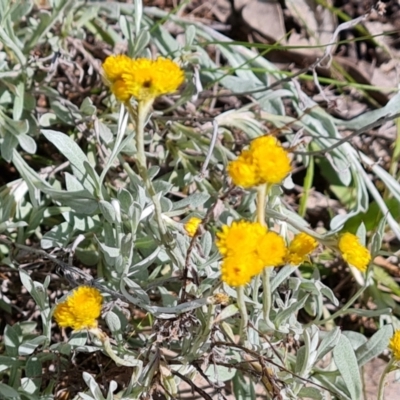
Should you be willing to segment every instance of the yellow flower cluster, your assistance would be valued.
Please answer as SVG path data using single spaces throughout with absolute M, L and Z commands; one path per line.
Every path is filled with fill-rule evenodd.
M 366 271 L 367 267 L 371 260 L 371 255 L 367 248 L 362 245 L 359 241 L 358 237 L 353 234 L 347 232 L 341 235 L 339 239 L 338 246 L 344 260 L 349 264 L 357 268 L 362 272 Z
M 150 101 L 162 95 L 171 93 L 177 90 L 184 80 L 184 72 L 176 63 L 169 59 L 160 57 L 156 60 L 152 60 L 144 58 L 133 59 L 125 55 L 114 55 L 107 57 L 102 66 L 105 78 L 116 98 L 122 102 L 127 102 L 132 96 L 138 101 Z
M 223 226 L 221 231 L 217 235 L 217 246 L 220 252 L 223 256 L 223 261 L 221 267 L 222 280 L 231 286 L 235 287 L 244 285 L 251 281 L 252 277 L 259 274 L 265 266 L 271 267 L 279 265 L 283 263 L 287 252 L 283 238 L 274 232 L 271 232 L 257 222 L 240 221 L 238 222 L 233 222 L 231 226 Z
M 290 159 L 287 151 L 282 146 L 280 142 L 273 136 L 267 135 L 256 139 L 252 141 L 248 150 L 244 150 L 235 161 L 230 162 L 227 170 L 234 184 L 244 188 L 248 188 L 262 184 L 277 184 L 282 182 L 285 177 L 289 174 L 291 170 Z
M 217 233 L 217 239 L 216 244 L 223 257 L 221 268 L 222 280 L 231 286 L 240 286 L 248 283 L 266 267 L 274 267 L 284 264 L 299 265 L 306 261 L 308 257 L 318 246 L 318 241 L 311 236 L 303 232 L 296 235 L 286 249 L 283 237 L 269 230 L 257 222 L 240 221 L 233 222 L 231 226 L 223 226 L 221 231 Z M 367 248 L 361 245 L 357 236 L 350 233 L 344 233 L 339 237 L 338 246 L 345 261 L 364 273 L 371 260 L 371 255 Z M 400 354 L 400 332 L 399 334 L 399 356 Z
M 394 358 L 398 361 L 400 361 L 400 330 L 396 330 L 393 336 L 390 341 L 389 346 L 390 350 L 392 350 Z
M 187 233 L 190 237 L 194 237 L 200 224 L 202 220 L 201 219 L 196 217 L 193 217 L 189 219 L 184 226 L 185 229 Z
M 65 301 L 56 305 L 54 312 L 54 317 L 57 323 L 61 327 L 70 327 L 74 330 L 88 329 L 97 327 L 97 318 L 100 316 L 103 298 L 99 290 L 93 287 L 81 286 L 74 290 L 72 294 L 68 296 Z
M 301 232 L 294 237 L 290 244 L 288 248 L 288 254 L 287 252 L 286 263 L 294 265 L 298 265 L 304 262 L 308 257 L 308 255 L 312 253 L 318 246 L 318 242 L 311 236 L 305 233 Z

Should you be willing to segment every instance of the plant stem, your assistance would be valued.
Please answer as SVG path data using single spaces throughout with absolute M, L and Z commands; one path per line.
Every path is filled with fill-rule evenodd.
M 270 268 L 266 266 L 263 270 L 262 274 L 263 282 L 263 313 L 264 321 L 268 327 L 269 327 L 273 328 L 274 326 L 271 320 L 270 319 L 270 311 L 272 303 L 271 295 L 270 278 Z
M 184 265 L 184 259 L 174 252 L 175 243 L 172 237 L 168 231 L 162 217 L 162 210 L 160 200 L 148 175 L 144 143 L 144 130 L 146 122 L 153 101 L 140 101 L 137 108 L 137 112 L 135 113 L 130 105 L 128 107 L 129 113 L 136 123 L 136 148 L 137 152 L 136 157 L 136 163 L 138 168 L 139 174 L 143 181 L 146 189 L 154 205 L 155 218 L 160 232 L 161 240 L 165 247 L 170 257 L 172 262 L 176 263 L 182 269 Z
M 241 317 L 239 331 L 240 336 L 240 340 L 243 344 L 247 339 L 247 332 L 248 318 L 247 311 L 244 299 L 244 287 L 243 285 L 236 287 L 237 295 L 237 302 L 239 310 Z
M 122 366 L 125 364 L 124 360 L 115 354 L 110 344 L 110 341 L 108 336 L 103 333 L 99 334 L 97 334 L 97 336 L 101 341 L 103 345 L 104 350 L 111 359 L 115 362 L 117 366 Z
M 144 129 L 146 121 L 152 102 L 142 102 L 142 101 L 138 103 L 136 115 L 133 111 L 131 107 L 128 108 L 132 117 L 136 123 L 136 145 L 137 149 L 136 160 L 140 175 L 146 176 L 146 181 L 148 178 L 147 173 L 146 162 L 146 158 L 144 144 Z
M 320 321 L 315 321 L 312 323 L 319 324 L 325 324 L 325 323 L 338 317 L 344 313 L 357 299 L 363 292 L 366 288 L 368 286 L 364 285 L 350 298 L 348 302 L 335 313 L 333 314 L 329 317 Z
M 379 382 L 378 391 L 378 400 L 384 400 L 384 394 L 385 380 L 387 375 L 390 371 L 393 364 L 395 360 L 393 356 L 386 366 L 382 374 Z
M 114 352 L 111 346 L 110 341 L 110 340 L 107 334 L 102 331 L 98 328 L 93 328 L 89 330 L 89 332 L 96 336 L 101 342 L 103 346 L 103 348 L 107 355 L 115 362 L 117 366 L 126 366 L 130 367 L 135 366 L 139 367 L 141 363 L 138 359 L 134 364 L 133 366 L 132 361 L 122 359 L 116 354 Z
M 267 195 L 267 185 L 263 184 L 265 185 L 260 185 L 257 189 L 257 220 L 261 225 L 266 226 L 265 217 L 265 206 Z
M 253 283 L 253 295 L 252 297 L 254 302 L 258 302 L 259 285 L 260 283 L 260 275 L 258 275 L 254 278 Z
M 270 319 L 270 311 L 272 303 L 271 295 L 270 278 L 270 269 L 266 266 L 263 270 L 262 274 L 263 284 L 263 315 L 266 325 L 272 329 L 273 325 Z M 268 191 L 269 193 L 269 188 L 267 184 L 263 185 L 260 185 L 257 190 L 257 222 L 266 227 L 265 215 L 265 211 L 267 196 Z

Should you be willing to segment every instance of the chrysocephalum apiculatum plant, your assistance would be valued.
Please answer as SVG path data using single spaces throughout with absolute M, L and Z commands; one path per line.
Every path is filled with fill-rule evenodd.
M 242 45 L 231 46 L 229 40 L 211 29 L 153 8 L 144 10 L 138 0 L 133 4 L 70 2 L 53 2 L 47 18 L 28 7 L 5 1 L 0 5 L 5 11 L 0 36 L 0 75 L 7 85 L 0 86 L 1 155 L 21 176 L 0 189 L 0 240 L 3 263 L 18 272 L 25 291 L 31 295 L 41 316 L 40 325 L 17 321 L 5 328 L 0 368 L 0 394 L 6 398 L 41 398 L 79 386 L 74 398 L 97 399 L 103 398 L 148 399 L 162 393 L 167 398 L 178 398 L 182 383 L 189 383 L 195 392 L 207 399 L 194 377 L 202 376 L 212 390 L 212 398 L 224 398 L 224 387 L 230 387 L 237 399 L 254 398 L 256 391 L 271 399 L 331 398 L 360 400 L 362 391 L 361 366 L 389 348 L 392 356 L 379 384 L 379 397 L 383 399 L 385 375 L 399 365 L 399 331 L 391 327 L 398 322 L 383 294 L 375 309 L 366 309 L 362 300 L 352 309 L 357 300 L 381 294 L 375 280 L 374 257 L 378 254 L 386 224 L 398 235 L 395 222 L 363 168 L 368 164 L 396 199 L 400 192 L 398 182 L 347 142 L 333 148 L 341 137 L 337 127 L 347 122 L 332 119 L 292 82 L 282 82 L 282 91 L 250 92 L 253 103 L 216 114 L 206 109 L 211 103 L 196 103 L 204 87 L 251 90 L 268 87 L 272 76 L 275 81 L 283 77 L 275 66 Z M 284 187 L 290 187 L 292 168 L 301 162 L 310 170 L 315 160 L 306 150 L 329 152 L 333 172 L 342 171 L 338 179 L 354 191 L 356 205 L 349 216 L 368 210 L 368 189 L 386 217 L 368 237 L 363 224 L 348 231 L 344 227 L 351 217 L 336 216 L 329 230 L 314 230 L 284 200 Z M 88 74 L 98 71 L 98 85 L 105 83 L 104 102 L 93 104 L 96 88 L 78 105 L 51 83 L 55 67 L 42 67 L 47 60 L 31 60 L 30 52 L 36 47 L 60 49 L 60 64 L 73 65 L 66 43 L 79 44 L 90 33 L 97 40 L 122 50 L 85 69 Z M 329 271 L 333 258 L 354 277 L 358 290 L 342 304 L 321 280 L 320 271 Z M 19 250 L 51 260 L 66 279 L 60 292 L 60 281 L 48 275 L 43 283 L 18 264 Z M 28 162 L 38 150 L 35 142 L 49 141 L 68 161 L 50 172 Z M 342 331 L 335 323 L 351 313 L 374 319 L 377 330 L 372 337 Z M 70 381 L 65 365 L 73 369 L 80 354 L 96 353 L 103 370 L 83 370 L 81 385 Z M 212 43 L 232 69 L 230 77 L 204 49 L 204 42 Z M 295 139 L 288 121 L 313 136 L 307 145 Z M 49 99 L 48 112 L 38 116 L 32 103 L 39 95 Z M 164 18 L 181 29 L 185 37 L 174 38 L 163 25 Z M 393 112 L 393 102 L 379 114 L 365 114 L 371 122 Z M 283 95 L 300 118 L 284 116 Z M 364 127 L 362 118 L 347 126 L 355 130 Z M 93 62 L 84 46 L 77 46 L 84 59 Z M 232 146 L 238 131 L 246 140 Z M 61 31 L 74 40 L 69 42 L 57 36 Z M 267 130 L 267 122 L 286 130 Z M 61 370 L 62 380 L 47 371 Z M 0 304 L 10 314 L 7 297 Z M 20 29 L 17 37 L 10 29 Z

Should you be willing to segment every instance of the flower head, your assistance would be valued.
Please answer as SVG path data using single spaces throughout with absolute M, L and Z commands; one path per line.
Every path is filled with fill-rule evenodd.
M 222 230 L 217 235 L 217 246 L 220 252 L 223 256 L 223 261 L 221 265 L 221 270 L 222 280 L 231 286 L 239 286 L 247 284 L 252 278 L 257 275 L 267 266 L 276 266 L 282 264 L 286 255 L 286 248 L 283 238 L 276 233 L 268 231 L 266 227 L 257 222 L 240 221 L 233 222 L 231 226 L 223 226 Z
M 262 261 L 263 266 L 272 267 L 281 265 L 284 261 L 287 253 L 287 248 L 286 248 L 284 239 L 276 233 L 270 231 L 265 234 L 259 243 L 257 247 L 257 253 Z
M 244 285 L 250 282 L 252 277 L 259 274 L 264 266 L 262 261 L 257 254 L 257 248 L 258 244 L 267 232 L 266 228 L 257 222 L 241 221 L 233 222 L 231 226 L 223 226 L 222 230 L 217 235 L 218 239 L 216 243 L 220 252 L 224 257 L 221 266 L 221 279 L 230 286 L 239 286 Z
M 217 233 L 218 240 L 217 240 L 216 244 L 220 252 L 224 256 L 234 255 L 238 253 L 250 253 L 256 251 L 259 241 L 268 230 L 260 224 L 255 222 L 243 221 L 239 221 L 237 222 L 233 222 L 231 226 L 223 226 L 221 232 Z
M 184 226 L 185 229 L 187 233 L 190 237 L 193 237 L 196 233 L 198 228 L 201 223 L 202 220 L 201 219 L 196 217 L 193 217 L 189 219 Z
M 369 250 L 360 243 L 358 237 L 353 234 L 347 232 L 341 235 L 339 239 L 338 246 L 344 260 L 349 264 L 355 267 L 361 271 L 361 272 L 365 272 L 369 263 L 371 260 L 371 256 Z
M 232 180 L 235 185 L 244 187 L 245 188 L 249 188 L 255 186 L 259 184 L 259 180 L 257 174 L 256 166 L 253 162 L 252 156 L 250 150 L 244 150 L 239 157 L 235 160 L 229 163 L 227 171 Z
M 305 233 L 301 232 L 301 233 L 297 234 L 291 242 L 288 248 L 288 253 L 286 259 L 287 263 L 294 265 L 298 265 L 302 263 L 306 260 L 308 255 L 314 251 L 318 247 L 318 242 L 311 236 Z
M 392 350 L 394 358 L 398 361 L 400 361 L 400 330 L 396 330 L 390 341 L 389 346 L 390 350 Z
M 261 272 L 263 268 L 263 264 L 260 258 L 253 253 L 239 253 L 224 258 L 221 267 L 221 279 L 226 283 L 231 286 L 235 287 L 244 285 L 250 282 L 253 277 L 257 275 Z
M 65 301 L 56 305 L 54 312 L 54 317 L 57 323 L 61 327 L 70 327 L 74 330 L 88 329 L 97 327 L 97 319 L 100 315 L 103 297 L 98 289 L 92 287 L 80 286 L 69 295 Z
M 249 149 L 242 152 L 237 159 L 229 164 L 227 170 L 235 185 L 241 186 L 245 188 L 248 188 L 262 184 L 279 184 L 291 171 L 290 159 L 286 150 L 282 147 L 280 142 L 273 136 L 267 135 L 253 140 Z
M 104 73 L 112 91 L 118 100 L 125 102 L 134 96 L 137 101 L 151 101 L 160 96 L 166 94 L 176 91 L 182 83 L 184 79 L 184 74 L 182 69 L 172 60 L 160 57 L 156 60 L 152 60 L 144 58 L 132 59 L 124 55 L 114 55 L 108 57 L 103 64 Z
M 130 70 L 131 66 L 132 59 L 125 55 L 114 55 L 106 58 L 106 59 L 102 65 L 106 81 L 116 98 L 122 102 L 129 100 L 132 95 L 129 90 L 124 79 L 124 75 Z
M 154 61 L 148 59 L 142 58 L 134 60 L 131 64 L 131 70 L 124 76 L 127 86 L 133 97 L 134 97 L 139 101 L 153 99 L 162 95 L 175 92 L 182 83 L 184 79 L 184 74 L 181 68 L 176 63 L 171 60 L 160 57 Z
M 291 170 L 290 159 L 287 151 L 282 147 L 280 142 L 274 136 L 266 135 L 253 140 L 250 146 L 250 150 L 253 156 L 253 163 L 256 165 L 257 173 L 261 182 L 262 183 L 277 184 L 282 182 L 285 177 L 289 174 Z

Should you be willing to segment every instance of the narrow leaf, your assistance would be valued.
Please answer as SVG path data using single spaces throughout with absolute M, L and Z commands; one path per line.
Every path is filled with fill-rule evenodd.
M 355 354 L 357 358 L 358 364 L 361 367 L 369 361 L 377 356 L 382 353 L 382 351 L 386 349 L 393 334 L 393 329 L 392 325 L 385 325 L 378 331 L 364 344 L 357 349 Z
M 357 359 L 352 346 L 348 338 L 342 335 L 338 343 L 333 351 L 333 355 L 335 363 L 341 375 L 350 394 L 351 399 L 356 400 L 361 399 L 361 380 L 358 366 Z
M 96 186 L 90 177 L 89 178 L 85 166 L 85 162 L 89 164 L 89 162 L 85 154 L 78 145 L 67 135 L 58 131 L 42 129 L 41 131 L 46 138 L 70 161 L 74 174 L 82 183 L 89 192 L 93 194 L 93 190 Z M 99 179 L 96 175 L 97 181 L 99 181 Z

